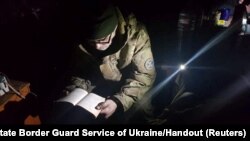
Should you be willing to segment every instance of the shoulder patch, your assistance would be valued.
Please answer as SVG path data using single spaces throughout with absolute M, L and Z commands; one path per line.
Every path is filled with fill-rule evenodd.
M 150 70 L 154 68 L 154 62 L 152 58 L 150 58 L 146 60 L 144 66 L 146 69 L 146 70 Z

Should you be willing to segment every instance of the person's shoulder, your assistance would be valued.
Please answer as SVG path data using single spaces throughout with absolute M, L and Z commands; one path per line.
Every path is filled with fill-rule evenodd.
M 132 13 L 134 12 L 130 10 L 122 7 L 117 7 L 117 9 L 119 12 L 117 13 L 120 13 L 126 23 L 126 25 L 132 26 L 136 26 L 138 24 L 137 19 L 134 13 Z
M 119 7 L 117 7 L 118 11 L 120 12 L 117 12 L 121 14 L 123 18 L 128 31 L 129 36 L 132 37 L 136 36 L 140 36 L 144 38 L 148 38 L 148 33 L 146 27 L 142 22 L 138 21 L 136 15 L 132 12 L 134 11 L 129 10 Z M 135 39 L 140 39 L 138 38 L 132 38 Z

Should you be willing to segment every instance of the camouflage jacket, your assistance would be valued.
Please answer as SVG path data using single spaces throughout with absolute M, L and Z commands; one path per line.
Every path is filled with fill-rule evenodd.
M 126 17 L 123 16 L 117 7 L 117 13 L 119 21 L 117 30 L 116 35 L 109 50 L 104 53 L 98 55 L 87 49 L 83 44 L 79 44 L 75 49 L 73 56 L 72 68 L 71 69 L 73 73 L 71 79 L 71 83 L 67 88 L 72 88 L 79 87 L 84 89 L 90 92 L 96 91 L 99 95 L 104 95 L 111 96 L 118 100 L 122 106 L 124 111 L 127 111 L 134 103 L 142 98 L 147 91 L 151 88 L 153 83 L 155 79 L 156 74 L 149 36 L 144 26 L 136 20 L 135 16 L 131 14 Z

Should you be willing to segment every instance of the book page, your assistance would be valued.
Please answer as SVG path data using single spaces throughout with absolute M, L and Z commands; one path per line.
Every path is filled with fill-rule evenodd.
M 85 90 L 80 88 L 77 88 L 75 89 L 70 93 L 66 96 L 56 101 L 59 102 L 68 102 L 73 104 L 74 105 L 75 105 L 87 95 L 89 93 Z
M 101 110 L 97 110 L 96 107 L 98 104 L 105 101 L 105 98 L 93 93 L 91 93 L 89 94 L 80 101 L 77 105 L 84 108 L 85 109 L 91 113 L 96 117 L 98 116 Z

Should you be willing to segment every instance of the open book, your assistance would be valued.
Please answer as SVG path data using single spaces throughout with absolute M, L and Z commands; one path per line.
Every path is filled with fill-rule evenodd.
M 74 105 L 75 106 L 79 106 L 85 109 L 91 113 L 96 117 L 98 116 L 101 110 L 97 110 L 96 107 L 98 104 L 105 101 L 105 98 L 98 95 L 94 93 L 89 93 L 85 90 L 80 88 L 76 88 L 68 95 L 56 101 L 59 102 L 68 102 Z

